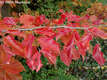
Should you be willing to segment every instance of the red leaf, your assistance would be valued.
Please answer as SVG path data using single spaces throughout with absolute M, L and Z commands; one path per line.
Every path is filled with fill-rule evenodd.
M 35 32 L 44 36 L 46 36 L 50 37 L 56 34 L 55 33 L 52 29 L 51 29 L 47 27 L 47 28 L 36 29 Z
M 6 17 L 3 19 L 3 23 L 10 26 L 15 25 L 16 25 L 16 21 L 17 21 L 15 18 L 11 17 Z
M 83 46 L 84 45 L 80 42 L 77 43 L 78 50 L 81 55 L 83 59 L 84 62 L 84 58 L 86 54 L 86 48 L 87 47 Z
M 72 35 L 70 34 L 72 33 L 67 33 L 60 38 L 61 40 L 64 44 L 64 45 L 68 45 L 67 44 L 70 40 Z
M 80 54 L 78 50 L 77 48 L 76 50 L 76 43 L 78 43 L 74 40 L 77 40 L 79 38 L 76 39 L 75 34 L 76 33 L 72 33 L 72 35 L 71 39 L 67 45 L 66 47 L 68 47 L 66 49 L 69 54 L 70 58 L 71 56 L 71 61 L 72 59 L 76 60 L 80 58 Z
M 76 31 L 74 31 L 71 33 L 75 35 L 75 40 L 79 41 L 80 40 L 80 36 L 78 32 Z
M 3 21 L 0 21 L 0 31 L 4 30 L 8 30 L 10 28 L 12 28 L 7 26 L 9 25 L 4 24 Z
M 29 59 L 27 59 L 27 64 L 32 70 L 36 70 L 36 72 L 38 72 L 42 66 L 41 60 L 40 59 L 41 55 L 37 50 L 34 55 Z
M 22 44 L 25 46 L 25 50 L 24 48 L 25 52 L 25 56 L 26 58 L 30 58 L 33 54 L 33 46 L 32 45 L 34 41 L 34 36 L 32 34 L 28 34 L 30 35 L 27 35 L 26 39 L 24 40 Z
M 40 37 L 38 41 L 39 41 L 41 48 L 42 48 L 41 51 L 51 64 L 55 64 L 56 62 L 56 58 L 59 54 L 60 53 L 59 44 L 51 38 L 45 37 Z
M 73 37 L 75 37 L 74 40 L 79 41 L 80 40 L 80 36 L 78 32 L 76 31 L 71 32 L 71 30 L 67 29 L 68 30 L 63 29 L 65 30 L 61 29 L 61 31 L 59 28 L 59 31 L 56 36 L 57 41 L 59 39 L 63 40 L 62 41 L 65 45 L 70 41 L 71 37 L 75 36 Z
M 24 69 L 24 68 L 18 61 L 14 60 L 13 59 L 12 63 L 8 64 L 4 64 L 0 66 L 1 67 L 0 70 L 0 80 L 22 80 L 22 78 L 20 74 L 20 71 L 21 73 Z M 1 77 L 1 75 L 2 75 L 2 76 Z
M 5 49 L 4 51 L 3 46 L 0 46 L 0 80 L 22 80 L 22 78 L 20 74 L 20 71 L 21 73 L 24 69 L 24 68 L 20 62 L 16 60 L 11 56 L 8 55 L 10 54 L 5 53 Z
M 64 19 L 63 15 L 62 18 L 58 19 L 57 24 L 58 25 L 64 24 L 65 19 Z
M 75 22 L 79 22 L 81 20 L 80 16 L 74 15 L 69 13 L 67 16 L 68 20 L 68 22 L 75 21 Z
M 56 40 L 60 39 L 60 38 L 68 35 L 71 31 L 70 29 L 57 29 L 58 32 L 55 34 Z
M 35 19 L 34 16 L 29 15 L 25 15 L 25 14 L 21 16 L 20 19 L 20 23 L 21 23 L 27 26 L 28 25 L 32 25 L 33 24 Z
M 71 60 L 68 55 L 68 51 L 67 53 L 66 49 L 63 49 L 61 52 L 60 57 L 62 62 L 63 60 L 64 64 L 67 64 L 65 65 L 69 66 L 71 62 Z
M 30 68 L 33 70 L 37 70 L 35 71 L 38 72 L 42 66 L 42 64 L 40 58 L 41 55 L 40 54 L 36 49 L 36 47 L 32 46 L 32 45 L 34 41 L 34 36 L 32 34 L 28 34 L 26 38 L 25 37 L 25 41 L 24 39 L 22 44 L 26 47 L 24 49 L 25 53 L 25 57 L 27 60 L 27 64 L 29 67 Z
M 49 50 L 53 51 L 58 54 L 59 53 L 60 53 L 59 45 L 56 41 L 51 38 L 45 37 L 41 37 L 38 39 L 38 43 L 39 42 L 41 47 L 43 48 L 41 49 Z
M 36 26 L 40 26 L 41 25 L 45 23 L 43 22 L 47 23 L 49 23 L 45 21 L 48 21 L 45 17 L 44 15 L 39 15 L 41 16 L 37 16 L 35 20 L 35 24 Z
M 96 44 L 93 51 L 93 57 L 96 61 L 96 63 L 97 61 L 99 65 L 104 65 L 105 60 L 103 56 L 103 53 L 101 52 L 99 44 Z
M 5 37 L 4 40 L 5 45 L 9 46 L 10 47 L 11 47 L 12 52 L 13 52 L 17 55 L 19 55 L 23 57 L 24 57 L 24 53 L 23 46 L 20 44 L 22 43 L 20 43 L 15 40 L 14 39 L 12 36 L 9 35 Z
M 10 64 L 3 64 L 1 67 L 7 72 L 14 74 L 18 74 L 24 70 L 24 68 L 21 63 L 13 58 L 12 57 L 9 63 Z
M 0 80 L 22 80 L 22 76 L 19 74 L 14 74 L 7 72 L 9 73 L 1 71 L 0 72 Z
M 0 64 L 8 64 L 10 60 L 11 56 L 10 54 L 5 53 L 5 49 L 3 49 L 3 46 L 0 46 Z
M 12 51 L 9 47 L 4 44 L 3 47 L 4 50 L 6 54 L 13 56 L 16 54 L 13 52 Z
M 93 37 L 92 37 L 91 33 L 87 32 L 89 33 L 85 33 L 82 37 L 80 41 L 80 42 L 84 47 L 86 50 L 89 49 L 90 41 L 90 39 L 91 41 Z
M 76 44 L 78 48 L 79 53 L 82 55 L 83 60 L 84 62 L 84 56 L 86 55 L 86 51 L 89 49 L 90 41 L 91 39 L 92 41 L 92 37 L 91 33 L 85 33 L 82 37 L 80 41 L 76 42 Z
M 41 53 L 45 54 L 44 55 L 48 60 L 50 64 L 56 64 L 56 57 L 59 56 L 54 53 L 54 52 L 47 50 L 43 49 L 42 48 Z
M 10 30 L 6 31 L 6 32 L 14 36 L 22 37 L 25 38 L 26 36 L 26 34 L 25 33 L 18 30 Z
M 70 58 L 72 59 L 70 60 L 74 59 L 72 60 L 78 60 L 80 57 L 80 53 L 79 52 L 75 47 L 75 45 L 72 45 L 68 50 Z
M 107 39 L 107 33 L 106 33 L 103 31 L 95 27 L 89 30 L 93 33 L 91 34 L 94 34 L 96 36 L 100 37 L 104 39 Z
M 80 58 L 80 53 L 78 49 L 77 50 L 75 46 L 76 44 L 76 40 L 75 42 L 76 38 L 75 35 L 76 37 L 75 33 L 72 33 L 71 38 L 70 36 L 70 40 L 66 46 L 64 46 L 64 48 L 61 52 L 60 56 L 62 61 L 68 66 L 69 66 L 72 60 L 72 59 L 76 60 Z M 79 39 L 78 37 L 77 39 Z M 64 53 L 63 54 L 63 52 L 64 52 Z

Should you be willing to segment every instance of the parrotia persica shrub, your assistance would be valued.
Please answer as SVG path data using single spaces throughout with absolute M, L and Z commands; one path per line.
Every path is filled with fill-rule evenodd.
M 72 60 L 78 60 L 80 57 L 81 56 L 83 60 L 84 61 L 86 54 L 87 51 L 89 51 L 90 45 L 90 41 L 95 37 L 99 37 L 105 39 L 107 39 L 107 33 L 106 33 L 98 28 L 97 29 L 97 25 L 103 25 L 104 23 L 95 16 L 87 16 L 89 15 L 83 16 L 81 17 L 74 14 L 73 14 L 72 10 L 71 12 L 64 12 L 63 10 L 59 10 L 59 13 L 61 13 L 60 18 L 51 20 L 47 19 L 44 15 L 36 16 L 27 15 L 23 15 L 18 18 L 8 17 L 6 17 L 2 20 L 0 20 L 0 33 L 1 37 L 0 54 L 0 80 L 20 80 L 21 78 L 20 74 L 19 73 L 24 70 L 24 68 L 22 64 L 15 58 L 16 55 L 22 57 L 26 59 L 26 63 L 29 67 L 32 70 L 36 70 L 37 73 L 43 65 L 41 59 L 41 55 L 42 55 L 47 58 L 50 64 L 56 64 L 56 60 L 59 55 L 61 60 L 65 65 L 69 66 L 72 62 Z M 96 44 L 93 49 L 92 58 L 101 66 L 104 64 L 105 60 L 102 53 L 100 48 L 100 44 Z M 80 35 L 80 31 L 82 30 L 84 31 L 84 35 Z M 61 45 L 58 41 L 59 40 L 65 45 L 61 46 Z M 16 35 L 18 38 L 17 40 L 15 37 Z

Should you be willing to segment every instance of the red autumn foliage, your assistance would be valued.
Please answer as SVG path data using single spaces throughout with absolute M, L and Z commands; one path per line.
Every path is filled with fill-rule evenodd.
M 96 21 L 96 19 L 94 20 L 90 18 L 89 20 L 89 16 L 81 17 L 74 14 L 73 14 L 72 10 L 71 12 L 65 12 L 62 10 L 60 10 L 61 14 L 61 17 L 58 19 L 54 19 L 53 23 L 55 24 L 52 26 L 51 27 L 51 20 L 47 19 L 44 15 L 36 16 L 36 17 L 28 15 L 23 15 L 18 19 L 17 20 L 13 18 L 4 18 L 4 19 L 0 21 L 0 35 L 2 35 L 3 36 L 2 41 L 3 39 L 3 44 L 1 44 L 0 49 L 0 79 L 2 80 L 6 79 L 7 80 L 19 80 L 22 78 L 18 79 L 20 75 L 19 72 L 23 71 L 24 69 L 20 62 L 13 57 L 17 55 L 26 59 L 26 63 L 29 67 L 32 70 L 36 70 L 37 73 L 43 65 L 41 59 L 41 55 L 42 55 L 47 58 L 50 64 L 56 64 L 57 57 L 60 56 L 60 58 L 64 64 L 68 66 L 71 64 L 72 60 L 79 60 L 81 55 L 83 60 L 84 61 L 86 54 L 86 53 L 90 47 L 90 42 L 93 38 L 95 36 L 105 39 L 107 39 L 107 33 L 106 33 L 98 28 L 96 27 L 89 28 L 90 24 L 92 25 L 97 25 L 92 23 L 95 21 Z M 93 52 L 93 57 L 100 65 L 104 65 L 105 60 L 98 44 L 95 45 Z M 88 28 L 86 29 L 82 29 L 84 30 L 84 34 L 81 36 L 80 37 L 79 31 L 81 31 L 76 29 L 76 28 L 80 27 L 81 29 L 81 24 L 84 28 Z M 18 27 L 20 28 L 24 28 L 25 31 L 24 31 L 20 29 L 14 29 L 12 28 L 16 28 L 17 25 L 15 24 L 19 23 L 23 25 Z M 58 26 L 61 26 L 66 21 L 67 21 L 66 26 L 66 28 L 58 28 Z M 23 38 L 23 40 L 22 41 L 18 40 L 15 39 L 14 36 L 18 36 L 18 38 Z M 58 41 L 59 40 L 64 43 L 63 48 Z M 3 31 L 8 33 L 7 37 L 6 35 L 5 37 Z M 26 28 L 30 28 L 31 32 L 28 32 Z M 42 25 L 46 25 L 46 27 L 42 27 Z M 90 23 L 90 19 L 93 22 L 91 23 Z M 40 47 L 40 49 L 39 50 L 36 48 Z M 57 28 L 53 28 L 54 25 Z M 75 28 L 75 29 L 70 28 L 72 27 Z M 36 29 L 31 29 L 34 28 Z M 5 75 L 6 77 L 3 76 Z M 48 27 L 47 25 L 48 23 Z
M 5 50 L 3 46 L 0 46 L 0 80 L 22 80 L 22 78 L 20 74 L 20 71 L 21 73 L 24 69 L 24 68 L 20 62 L 14 58 L 13 58 L 11 54 L 5 52 Z
M 103 65 L 105 61 L 104 56 L 103 58 L 103 53 L 101 51 L 99 44 L 96 44 L 93 51 L 93 57 L 96 61 L 97 62 L 99 63 L 97 64 Z
M 10 50 L 11 52 L 12 50 L 12 53 L 17 55 L 25 57 L 24 56 L 24 54 L 23 47 L 20 42 L 19 42 L 15 40 L 14 41 L 14 37 L 9 35 L 10 36 L 6 36 L 4 39 L 4 43 Z
M 32 25 L 34 21 L 35 17 L 34 19 L 34 16 L 26 15 L 22 15 L 19 19 L 21 24 L 24 24 L 25 26 L 30 25 Z
M 37 50 L 32 57 L 27 59 L 27 63 L 29 67 L 33 70 L 37 70 L 35 71 L 38 72 L 42 66 L 41 60 L 40 59 L 41 55 Z

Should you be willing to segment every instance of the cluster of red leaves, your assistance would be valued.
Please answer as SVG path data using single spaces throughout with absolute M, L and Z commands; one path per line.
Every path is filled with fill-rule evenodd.
M 1 45 L 3 46 L 0 46 L 0 80 L 22 80 L 22 78 L 20 74 L 18 74 L 24 70 L 24 68 L 20 62 L 13 57 L 12 58 L 13 54 L 14 53 L 8 52 L 5 50 L 5 45 Z
M 20 56 L 26 59 L 26 63 L 29 67 L 30 69 L 35 70 L 38 72 L 42 66 L 43 65 L 40 58 L 41 58 L 41 55 L 44 55 L 48 60 L 50 64 L 55 64 L 56 62 L 57 56 L 60 56 L 61 60 L 68 66 L 71 64 L 72 60 L 77 60 L 82 56 L 84 62 L 84 60 L 86 55 L 86 51 L 88 51 L 90 46 L 90 40 L 92 40 L 94 36 L 100 37 L 104 39 L 107 39 L 107 33 L 106 33 L 98 28 L 96 27 L 95 27 L 88 29 L 84 29 L 84 34 L 81 36 L 80 37 L 79 31 L 75 29 L 63 28 L 57 28 L 55 29 L 49 28 L 51 24 L 52 23 L 58 26 L 64 24 L 65 21 L 68 21 L 67 22 L 66 26 L 68 27 L 72 26 L 73 27 L 77 27 L 84 26 L 82 27 L 87 27 L 91 26 L 89 25 L 91 22 L 91 25 L 95 25 L 94 21 L 95 22 L 99 20 L 92 20 L 90 16 L 87 15 L 82 17 L 75 15 L 72 11 L 70 12 L 65 12 L 62 10 L 58 11 L 62 13 L 60 18 L 58 19 L 51 20 L 47 19 L 44 15 L 33 17 L 35 16 L 28 15 L 24 15 L 19 18 L 20 19 L 11 18 L 7 17 L 0 21 L 0 28 L 1 34 L 3 37 L 3 44 L 1 44 L 0 49 L 0 78 L 3 80 L 5 80 L 2 78 L 6 78 L 8 77 L 12 80 L 11 77 L 11 75 L 20 74 L 18 73 L 25 69 L 23 67 L 17 60 L 16 61 L 13 57 L 16 55 Z M 97 43 L 93 50 L 93 58 L 99 63 L 97 64 L 103 65 L 105 61 L 103 54 L 100 49 L 100 45 L 98 44 Z M 13 30 L 11 29 L 16 28 L 17 23 L 23 24 L 19 27 L 22 28 L 33 28 L 36 26 L 46 25 L 46 27 L 45 28 L 35 29 L 32 34 L 32 32 L 28 33 L 27 31 Z M 23 37 L 24 39 L 22 42 L 14 39 L 16 38 L 13 37 L 16 35 L 19 37 Z M 60 44 L 56 41 L 60 39 L 64 44 L 63 49 L 62 49 Z M 4 29 L 8 31 L 6 32 L 10 34 L 6 36 L 3 36 L 2 30 L 4 30 Z M 33 35 L 35 34 L 39 34 L 39 36 L 37 37 Z M 39 45 L 41 48 L 39 51 L 37 48 Z M 99 24 L 101 24 L 100 20 L 98 23 Z M 14 78 L 14 80 L 18 80 L 16 79 Z M 5 59 L 4 57 L 5 55 Z

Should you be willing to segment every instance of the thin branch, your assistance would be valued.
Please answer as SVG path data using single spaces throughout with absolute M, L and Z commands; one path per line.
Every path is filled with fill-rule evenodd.
M 92 28 L 92 26 L 87 28 L 83 27 L 74 27 L 62 26 L 57 26 L 53 27 L 47 27 L 50 28 L 54 29 L 58 28 L 62 28 L 75 29 L 87 29 Z M 15 30 L 26 31 L 31 31 L 37 29 L 44 28 L 48 28 L 45 26 L 40 26 L 38 27 L 31 28 L 25 29 L 17 29 Z
M 11 29 L 10 30 L 25 31 L 32 31 L 37 29 L 46 28 L 52 28 L 53 29 L 60 28 L 73 29 L 86 30 L 91 29 L 89 28 L 98 27 L 96 26 L 84 27 L 75 27 L 63 26 L 54 26 L 50 27 L 42 26 L 36 26 L 32 28 L 25 28 L 27 29 L 23 28 Z M 1 32 L 7 32 L 9 30 L 1 30 Z M 107 27 L 107 25 L 99 25 L 97 26 L 102 26 Z

